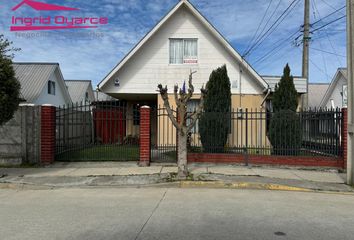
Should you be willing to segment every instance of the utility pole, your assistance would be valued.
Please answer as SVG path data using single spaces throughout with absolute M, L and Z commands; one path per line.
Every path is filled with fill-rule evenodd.
M 309 54 L 310 34 L 310 0 L 305 0 L 304 9 L 304 24 L 303 29 L 304 27 L 303 36 L 303 48 L 302 73 L 302 77 L 306 79 L 306 87 L 307 91 L 306 94 L 302 94 L 302 109 L 304 109 L 308 107 L 308 91 L 309 71 Z
M 354 0 L 347 0 L 347 56 L 348 90 L 348 103 L 347 107 L 348 113 L 348 137 L 347 142 L 348 140 L 347 153 L 347 184 L 354 185 L 354 163 L 353 159 L 354 155 L 353 156 L 354 144 L 354 130 L 353 126 L 354 122 L 354 66 L 354 8 Z

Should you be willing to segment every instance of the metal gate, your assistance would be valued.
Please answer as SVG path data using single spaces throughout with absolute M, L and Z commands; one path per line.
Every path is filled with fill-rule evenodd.
M 120 101 L 98 101 L 90 103 L 72 104 L 57 108 L 56 115 L 56 161 L 125 161 L 132 160 L 134 161 L 139 159 L 139 133 L 140 115 L 139 108 Z
M 176 130 L 168 116 L 166 109 L 162 107 L 158 107 L 156 108 L 152 108 L 151 112 L 152 116 L 156 116 L 156 121 L 151 121 L 151 129 L 154 131 L 151 131 L 151 162 L 174 163 L 177 161 L 177 134 Z M 172 110 L 176 117 L 177 113 L 175 109 Z

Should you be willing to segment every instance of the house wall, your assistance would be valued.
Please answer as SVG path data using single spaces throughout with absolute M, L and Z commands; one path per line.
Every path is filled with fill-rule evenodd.
M 187 80 L 191 69 L 198 72 L 193 77 L 193 81 L 197 93 L 202 85 L 206 83 L 212 70 L 226 63 L 232 87 L 232 94 L 262 94 L 262 88 L 254 77 L 244 68 L 241 74 L 239 65 L 235 59 L 225 48 L 209 31 L 186 7 L 181 7 L 137 52 L 111 79 L 119 78 L 120 87 L 116 87 L 113 80 L 110 81 L 101 88 L 103 92 L 112 94 L 117 93 L 121 93 L 156 94 L 157 84 L 160 83 L 169 87 L 169 92 L 173 92 L 173 85 L 177 83 L 181 86 L 185 80 Z M 198 64 L 187 64 L 179 65 L 169 64 L 169 38 L 198 38 Z
M 248 133 L 246 134 L 246 129 L 245 120 L 241 120 L 233 119 L 231 125 L 233 134 L 229 134 L 228 145 L 233 146 L 245 144 L 247 138 L 249 145 L 260 146 L 270 146 L 269 140 L 266 136 L 266 121 L 253 120 L 253 121 L 249 120 Z M 176 144 L 176 131 L 172 123 L 168 117 L 166 111 L 159 110 L 157 120 L 158 131 L 157 136 L 157 143 L 159 146 L 174 145 Z M 256 112 L 262 111 L 260 107 L 263 100 L 264 96 L 260 95 L 243 95 L 233 94 L 231 98 L 232 106 L 232 111 L 236 112 L 240 107 L 244 111 L 247 109 L 249 113 L 248 118 L 257 118 Z M 199 133 L 192 134 L 191 139 L 193 145 L 197 146 L 201 145 Z M 169 94 L 170 106 L 176 111 L 176 106 L 173 94 Z M 164 108 L 161 96 L 158 96 L 158 105 L 160 108 Z M 200 98 L 200 94 L 197 94 L 192 97 L 196 99 Z
M 344 85 L 347 85 L 347 80 L 341 75 L 333 89 L 332 93 L 328 99 L 325 105 L 328 108 L 332 108 L 331 99 L 333 99 L 335 107 L 336 108 L 343 108 L 342 95 L 341 96 L 343 84 Z
M 51 76 L 48 80 L 54 81 L 55 83 L 55 95 L 52 95 L 48 94 L 48 84 L 46 83 L 43 88 L 39 96 L 35 102 L 33 103 L 37 105 L 50 104 L 57 107 L 62 105 L 70 103 L 65 100 L 65 99 L 62 87 L 62 85 L 58 82 L 61 81 L 59 75 L 58 70 L 55 70 Z

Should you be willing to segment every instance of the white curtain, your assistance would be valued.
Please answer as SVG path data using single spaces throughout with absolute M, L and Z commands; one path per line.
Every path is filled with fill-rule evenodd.
M 188 39 L 184 40 L 184 57 L 188 59 L 196 59 L 197 57 L 197 40 L 195 39 Z
M 183 40 L 181 39 L 171 39 L 170 42 L 170 63 L 173 64 L 182 64 L 183 62 Z

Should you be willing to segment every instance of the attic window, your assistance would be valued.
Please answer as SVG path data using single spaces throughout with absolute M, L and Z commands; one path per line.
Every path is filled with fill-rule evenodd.
M 50 80 L 48 82 L 48 94 L 53 95 L 55 95 L 56 90 L 55 89 L 55 82 Z
M 170 39 L 170 59 L 169 63 L 172 64 L 197 64 L 198 62 L 198 48 L 197 39 Z

